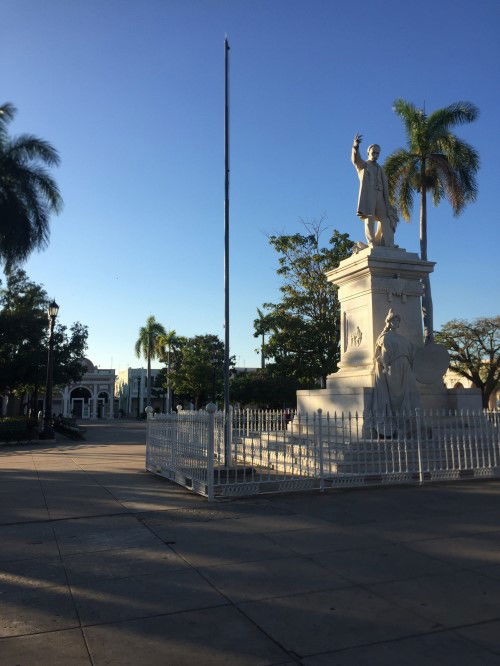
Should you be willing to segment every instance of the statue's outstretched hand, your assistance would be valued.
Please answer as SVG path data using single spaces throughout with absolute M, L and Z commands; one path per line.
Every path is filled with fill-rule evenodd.
M 362 135 L 358 133 L 357 133 L 354 138 L 353 142 L 353 146 L 356 150 L 362 140 Z

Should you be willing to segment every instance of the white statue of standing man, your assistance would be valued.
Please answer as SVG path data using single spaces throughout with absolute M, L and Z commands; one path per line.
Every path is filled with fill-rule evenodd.
M 365 222 L 365 234 L 367 243 L 371 247 L 375 245 L 390 247 L 394 247 L 394 235 L 398 220 L 397 210 L 389 203 L 387 178 L 383 169 L 377 162 L 380 152 L 379 144 L 373 144 L 368 147 L 368 160 L 363 160 L 359 154 L 359 145 L 362 139 L 361 134 L 356 134 L 353 142 L 351 158 L 359 176 L 360 184 L 357 211 L 357 215 Z

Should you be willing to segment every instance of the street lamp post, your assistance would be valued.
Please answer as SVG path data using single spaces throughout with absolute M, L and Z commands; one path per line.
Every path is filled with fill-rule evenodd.
M 140 419 L 140 404 L 141 384 L 141 377 L 140 374 L 137 378 L 138 385 L 137 396 L 137 418 Z
M 53 337 L 55 322 L 58 313 L 59 307 L 54 299 L 48 306 L 49 332 L 49 338 L 47 364 L 47 373 L 45 395 L 44 425 L 41 435 L 41 439 L 54 439 L 54 431 L 52 425 L 52 399 L 53 377 L 53 348 L 54 342 Z
M 170 382 L 170 342 L 167 349 L 167 399 L 166 412 L 170 414 L 172 411 L 171 389 Z
M 212 371 L 212 401 L 215 405 L 216 403 L 216 370 L 217 358 L 214 354 L 211 359 Z

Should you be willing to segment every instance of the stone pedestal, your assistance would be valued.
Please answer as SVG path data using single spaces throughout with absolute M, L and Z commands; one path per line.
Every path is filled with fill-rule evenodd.
M 326 278 L 338 286 L 341 309 L 341 358 L 338 372 L 327 377 L 327 389 L 297 391 L 297 407 L 299 412 L 313 412 L 320 408 L 331 413 L 349 412 L 363 414 L 370 410 L 374 383 L 374 356 L 376 341 L 384 327 L 385 319 L 390 307 L 401 316 L 400 334 L 412 342 L 416 349 L 423 346 L 423 335 L 421 311 L 422 279 L 433 271 L 435 263 L 420 260 L 417 254 L 408 252 L 404 249 L 377 246 L 365 248 L 340 263 L 339 267 L 329 272 Z M 450 398 L 453 392 L 446 389 L 442 380 L 438 378 L 433 384 L 418 384 L 423 408 L 449 409 L 457 407 Z M 475 408 L 481 409 L 480 401 Z

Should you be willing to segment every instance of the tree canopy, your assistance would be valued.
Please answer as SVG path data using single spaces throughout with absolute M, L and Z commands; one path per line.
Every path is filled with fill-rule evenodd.
M 336 371 L 340 355 L 339 345 L 340 333 L 340 306 L 337 295 L 337 288 L 327 280 L 325 272 L 338 266 L 339 262 L 350 255 L 353 244 L 347 235 L 334 230 L 327 247 L 321 247 L 321 236 L 325 229 L 321 220 L 304 224 L 307 234 L 271 235 L 269 241 L 279 255 L 279 266 L 277 273 L 284 279 L 280 290 L 283 298 L 277 303 L 265 303 L 263 307 L 266 313 L 254 321 L 255 338 L 267 332 L 269 336 L 264 349 L 270 372 L 296 381 L 303 387 L 314 385 L 319 378 L 324 387 L 327 375 Z
M 244 407 L 279 409 L 296 406 L 296 391 L 300 386 L 296 379 L 280 375 L 269 368 L 262 368 L 255 371 L 239 373 L 231 378 L 230 390 L 232 403 L 239 403 Z
M 51 214 L 60 212 L 62 205 L 62 199 L 55 181 L 47 169 L 59 165 L 59 156 L 55 148 L 48 142 L 30 134 L 24 134 L 10 139 L 8 133 L 8 123 L 12 121 L 16 113 L 16 109 L 11 103 L 5 103 L 0 108 L 0 260 L 8 269 L 18 263 L 24 261 L 33 250 L 45 248 L 49 237 L 49 219 Z
M 223 387 L 224 343 L 215 335 L 209 334 L 190 337 L 176 337 L 172 343 L 170 362 L 171 362 L 170 383 L 178 399 L 193 401 L 196 409 L 204 405 L 210 399 L 216 401 L 222 395 Z M 167 374 L 166 369 L 161 372 L 161 382 L 163 387 L 167 388 Z M 234 365 L 234 359 L 230 359 L 230 364 Z
M 448 200 L 455 216 L 459 215 L 468 203 L 475 200 L 477 193 L 476 175 L 479 168 L 479 156 L 475 149 L 451 132 L 454 126 L 473 122 L 478 117 L 479 109 L 469 102 L 459 101 L 428 114 L 402 98 L 394 101 L 394 109 L 403 122 L 407 140 L 407 147 L 398 149 L 386 159 L 384 166 L 387 176 L 391 203 L 398 207 L 404 219 L 409 220 L 413 206 L 415 192 L 420 195 L 420 241 L 421 259 L 427 261 L 427 192 L 431 193 L 434 205 L 438 205 L 444 197 Z M 430 282 L 428 276 L 424 281 L 424 292 L 422 303 L 425 342 L 433 341 L 433 318 Z
M 48 332 L 47 306 L 49 301 L 47 294 L 42 286 L 30 280 L 23 270 L 17 269 L 8 273 L 5 287 L 0 288 L 0 390 L 9 390 L 17 394 L 37 392 L 39 388 L 43 388 L 45 384 L 47 356 Z M 88 331 L 86 326 L 76 321 L 69 329 L 57 322 L 54 333 L 54 385 L 63 385 L 80 379 L 86 371 L 80 362 L 86 351 Z
M 469 379 L 476 387 L 481 389 L 483 407 L 487 408 L 491 394 L 498 387 L 500 380 L 500 316 L 488 318 L 480 318 L 473 321 L 460 320 L 458 319 L 447 322 L 436 335 L 436 340 L 447 348 L 450 354 L 450 369 L 459 375 Z
M 147 362 L 147 405 L 151 405 L 151 360 L 158 358 L 161 353 L 161 347 L 158 343 L 160 336 L 166 336 L 166 332 L 165 328 L 161 323 L 157 322 L 154 316 L 151 315 L 147 318 L 146 325 L 140 328 L 138 338 L 135 344 L 135 352 L 138 358 L 143 357 Z

